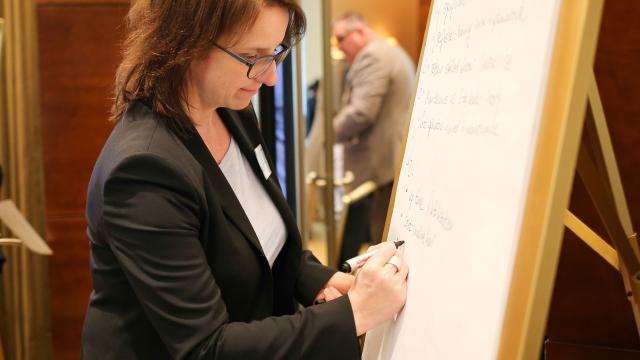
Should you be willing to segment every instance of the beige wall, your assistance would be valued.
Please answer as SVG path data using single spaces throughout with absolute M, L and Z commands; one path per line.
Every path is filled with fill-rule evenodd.
M 332 0 L 332 18 L 334 19 L 346 11 L 356 11 L 362 14 L 373 29 L 383 36 L 391 36 L 395 37 L 403 48 L 412 56 L 413 59 L 417 64 L 421 47 L 420 38 L 424 30 L 419 28 L 419 0 L 398 0 L 394 1 L 384 0 Z

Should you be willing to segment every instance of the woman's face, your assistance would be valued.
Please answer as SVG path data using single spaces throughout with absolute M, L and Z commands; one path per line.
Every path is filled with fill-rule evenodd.
M 201 59 L 194 60 L 190 66 L 187 78 L 187 100 L 190 106 L 201 109 L 224 107 L 236 110 L 245 108 L 263 84 L 270 86 L 276 85 L 277 77 L 275 63 L 263 74 L 255 79 L 248 79 L 247 74 L 248 67 L 220 49 L 214 47 L 208 54 Z M 241 34 L 237 40 L 230 37 L 224 37 L 218 41 L 219 45 L 247 59 L 253 59 L 259 56 L 272 55 L 276 48 L 283 40 L 288 23 L 289 16 L 287 11 L 280 7 L 267 6 L 262 9 L 257 19 L 247 32 Z

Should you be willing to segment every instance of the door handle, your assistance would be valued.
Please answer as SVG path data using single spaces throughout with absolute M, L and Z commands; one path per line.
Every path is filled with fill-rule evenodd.
M 308 185 L 312 184 L 316 186 L 321 188 L 326 187 L 328 183 L 328 179 L 324 176 L 320 176 L 316 171 L 312 171 L 307 174 L 305 181 Z M 354 174 L 350 171 L 346 171 L 344 177 L 340 179 L 334 179 L 334 187 L 340 187 L 351 184 L 355 180 Z

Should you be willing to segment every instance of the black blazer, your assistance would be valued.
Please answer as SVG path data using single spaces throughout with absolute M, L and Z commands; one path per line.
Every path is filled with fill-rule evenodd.
M 346 296 L 322 305 L 310 306 L 316 294 L 334 272 L 320 264 L 310 252 L 302 250 L 300 236 L 293 216 L 281 192 L 275 174 L 265 180 L 253 150 L 262 141 L 253 110 L 234 111 L 222 109 L 217 111 L 279 211 L 289 234 L 271 270 L 248 219 L 225 177 L 198 135 L 179 136 L 165 127 L 146 105 L 138 103 L 132 106 L 114 128 L 97 161 L 89 185 L 87 203 L 88 236 L 90 241 L 93 288 L 84 324 L 81 355 L 86 359 L 292 359 L 359 358 L 359 350 L 350 302 Z M 309 307 L 299 310 L 298 302 Z

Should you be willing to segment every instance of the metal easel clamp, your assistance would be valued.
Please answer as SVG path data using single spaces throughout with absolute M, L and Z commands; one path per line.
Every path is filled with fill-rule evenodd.
M 308 185 L 312 184 L 318 187 L 323 187 L 327 186 L 329 180 L 325 177 L 318 175 L 318 172 L 312 171 L 307 174 L 305 181 Z M 355 179 L 354 174 L 350 171 L 346 171 L 345 176 L 341 179 L 334 179 L 333 184 L 334 182 L 334 187 L 340 187 L 351 184 Z
M 11 245 L 18 246 L 22 245 L 22 241 L 20 239 L 10 238 L 0 238 L 0 244 L 3 245 Z
M 342 201 L 346 204 L 350 204 L 358 201 L 372 193 L 377 189 L 376 182 L 369 180 L 342 197 Z

